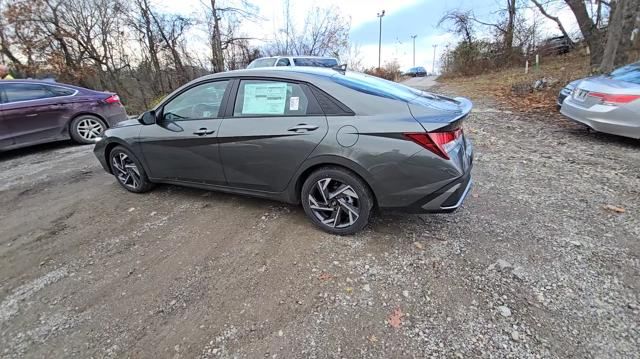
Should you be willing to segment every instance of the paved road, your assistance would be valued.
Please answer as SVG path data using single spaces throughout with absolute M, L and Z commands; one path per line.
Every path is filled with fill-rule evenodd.
M 540 119 L 492 110 L 488 104 L 478 104 L 465 129 L 476 145 L 475 188 L 462 209 L 451 215 L 378 214 L 370 228 L 353 237 L 336 237 L 319 232 L 305 218 L 300 208 L 262 200 L 164 185 L 145 195 L 126 194 L 99 166 L 88 147 L 59 144 L 0 154 L 0 355 L 4 358 L 31 357 L 204 357 L 352 358 L 357 357 L 491 357 L 632 358 L 639 352 L 640 143 L 591 133 L 555 118 Z M 606 204 L 625 208 L 624 214 L 603 208 Z
M 403 84 L 420 89 L 425 90 L 430 88 L 436 85 L 437 84 L 436 80 L 437 76 L 428 76 L 424 77 L 413 77 L 406 80 L 402 82 Z

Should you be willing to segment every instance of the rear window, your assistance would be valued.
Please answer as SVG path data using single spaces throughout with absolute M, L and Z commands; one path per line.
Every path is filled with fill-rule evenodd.
M 612 72 L 609 76 L 611 79 L 633 83 L 640 84 L 640 63 L 635 63 L 617 69 Z
M 302 66 L 321 67 L 330 68 L 334 67 L 338 65 L 337 59 L 319 58 L 295 58 L 293 59 L 295 66 Z
M 420 91 L 404 85 L 376 77 L 357 73 L 350 72 L 345 75 L 335 75 L 331 77 L 332 80 L 342 85 L 357 91 L 371 95 L 406 101 L 410 101 L 423 93 Z
M 264 58 L 260 59 L 257 59 L 250 63 L 248 67 L 246 68 L 252 68 L 271 67 L 275 65 L 276 59 L 274 58 Z

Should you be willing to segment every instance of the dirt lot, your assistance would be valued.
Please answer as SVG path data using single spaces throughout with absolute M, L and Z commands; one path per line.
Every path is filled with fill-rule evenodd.
M 553 115 L 539 119 L 495 110 L 490 104 L 478 103 L 466 127 L 476 146 L 475 188 L 462 209 L 450 215 L 379 214 L 369 228 L 355 237 L 336 237 L 317 231 L 305 218 L 302 209 L 267 201 L 164 185 L 147 195 L 128 194 L 100 168 L 89 147 L 58 144 L 0 154 L 0 357 L 175 357 L 241 357 L 316 358 L 397 357 L 632 358 L 640 353 L 640 142 L 588 132 Z M 624 213 L 605 208 L 607 204 L 622 208 Z

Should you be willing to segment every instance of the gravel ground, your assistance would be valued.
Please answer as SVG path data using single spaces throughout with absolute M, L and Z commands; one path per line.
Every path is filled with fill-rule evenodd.
M 409 215 L 381 212 L 364 232 L 352 237 L 336 237 L 319 232 L 307 221 L 301 208 L 267 201 L 165 185 L 146 195 L 127 194 L 100 168 L 89 147 L 63 143 L 0 154 L 0 357 L 140 357 L 207 358 L 226 357 L 331 358 L 384 357 L 637 358 L 640 351 L 640 244 L 640 142 L 588 132 L 553 115 L 540 118 L 494 110 L 491 104 L 479 102 L 464 128 L 476 145 L 475 188 L 462 209 L 451 215 Z

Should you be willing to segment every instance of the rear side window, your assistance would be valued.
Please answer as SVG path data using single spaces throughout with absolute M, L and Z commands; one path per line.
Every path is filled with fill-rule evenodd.
M 274 58 L 264 58 L 260 59 L 257 59 L 250 63 L 248 67 L 246 68 L 254 68 L 271 67 L 275 65 L 276 59 Z
M 299 84 L 278 81 L 264 80 L 242 80 L 239 86 L 234 108 L 234 117 L 279 116 L 303 116 L 308 114 L 309 99 L 302 88 Z
M 290 62 L 288 58 L 282 58 L 280 59 L 279 59 L 276 65 L 277 66 L 290 66 Z
M 37 84 L 29 84 L 20 83 L 16 84 L 5 84 L 5 94 L 8 102 L 30 101 L 35 100 L 39 100 L 52 97 L 61 96 L 65 95 L 57 95 L 53 92 L 47 90 L 49 86 L 45 86 Z
M 295 66 L 301 66 L 322 67 L 331 68 L 339 65 L 336 59 L 313 58 L 295 58 L 293 59 Z
M 409 101 L 415 98 L 421 94 L 421 92 L 407 86 L 372 76 L 355 73 L 349 73 L 346 75 L 335 75 L 331 77 L 333 81 L 351 89 L 367 94 L 392 99 L 404 101 Z
M 56 86 L 50 86 L 44 85 L 47 91 L 51 93 L 52 95 L 56 97 L 61 96 L 69 96 L 74 95 L 76 91 L 72 89 Z

